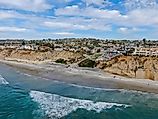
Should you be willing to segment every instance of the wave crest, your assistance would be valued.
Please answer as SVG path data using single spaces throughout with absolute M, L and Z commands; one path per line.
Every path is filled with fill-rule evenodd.
M 0 77 L 0 84 L 8 85 L 10 83 L 6 81 L 4 77 L 3 78 L 1 74 Z
M 125 108 L 129 106 L 129 105 L 113 103 L 99 102 L 94 103 L 94 102 L 89 100 L 85 100 L 70 98 L 48 93 L 36 91 L 32 91 L 31 90 L 30 95 L 33 99 L 33 101 L 38 102 L 40 106 L 45 112 L 47 116 L 54 119 L 55 118 L 60 118 L 65 116 L 74 111 L 75 111 L 80 108 L 85 109 L 89 111 L 92 110 L 98 112 L 98 113 L 105 109 L 109 109 L 113 107 L 114 106 L 119 107 L 123 107 Z

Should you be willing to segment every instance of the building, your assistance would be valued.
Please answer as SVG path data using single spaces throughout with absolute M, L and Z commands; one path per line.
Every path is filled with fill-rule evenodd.
M 0 45 L 11 46 L 9 45 L 14 45 L 18 46 L 21 45 L 24 40 L 20 40 L 16 39 L 12 40 L 13 39 L 8 39 L 6 40 L 0 40 Z
M 26 50 L 38 50 L 39 48 L 39 46 L 33 45 L 23 45 L 21 46 L 17 49 Z
M 156 56 L 157 58 L 158 54 L 158 48 L 135 48 L 135 52 L 134 50 L 133 55 L 144 56 Z

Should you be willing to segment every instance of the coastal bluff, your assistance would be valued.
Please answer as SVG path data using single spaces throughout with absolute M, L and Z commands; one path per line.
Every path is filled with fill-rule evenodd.
M 82 54 L 80 53 L 76 53 L 68 51 L 56 51 L 52 50 L 44 51 L 37 50 L 37 51 L 28 50 L 24 50 L 8 49 L 2 49 L 4 50 L 0 50 L 0 59 L 12 59 L 16 60 L 17 59 L 27 61 L 31 61 L 29 62 L 34 61 L 34 62 L 45 61 L 55 61 L 59 59 L 61 59 L 65 60 L 67 64 L 75 63 L 83 59 L 84 58 Z
M 116 57 L 112 59 L 109 61 L 104 61 L 98 62 L 97 67 L 104 70 L 105 71 L 110 73 L 127 77 L 135 78 L 144 79 L 158 80 L 158 59 L 157 57 L 153 57 L 137 56 L 119 56 L 121 57 Z
M 0 59 L 12 60 L 19 61 L 23 61 L 29 63 L 39 63 L 40 61 L 44 62 L 51 61 L 56 62 L 56 61 L 64 62 L 64 64 L 69 64 L 67 65 L 73 64 L 76 66 L 82 67 L 83 65 L 83 67 L 91 65 L 106 72 L 116 75 L 118 75 L 130 78 L 142 79 L 146 79 L 157 80 L 158 82 L 158 58 L 156 57 L 135 56 L 121 56 L 115 57 L 110 60 L 106 61 L 93 61 L 89 60 L 84 57 L 83 53 L 78 52 L 64 51 L 58 51 L 52 50 L 44 51 L 36 50 L 38 51 L 27 50 L 7 49 L 2 49 L 4 50 L 0 50 Z

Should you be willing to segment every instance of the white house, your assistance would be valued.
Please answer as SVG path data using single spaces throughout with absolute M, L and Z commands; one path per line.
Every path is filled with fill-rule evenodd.
M 134 50 L 133 55 L 146 56 L 158 56 L 158 48 L 135 48 L 135 52 Z

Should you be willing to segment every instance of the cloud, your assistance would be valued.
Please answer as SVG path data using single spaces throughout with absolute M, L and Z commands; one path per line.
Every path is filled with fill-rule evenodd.
M 23 28 L 13 27 L 0 27 L 0 32 L 23 32 L 27 30 L 28 29 Z
M 63 28 L 68 29 L 73 27 L 73 24 L 69 23 L 60 22 L 56 21 L 58 22 L 54 21 L 54 22 L 47 21 L 43 23 L 45 24 L 44 25 L 48 27 L 59 28 Z
M 119 27 L 119 31 L 122 33 L 127 33 L 129 29 L 125 27 L 121 27 L 120 29 Z
M 64 3 L 62 2 L 67 3 L 74 1 L 75 0 L 59 0 L 56 2 L 61 2 Z
M 1 8 L 16 9 L 28 11 L 39 12 L 47 10 L 52 8 L 52 5 L 49 4 L 45 1 L 47 0 L 0 0 L 0 6 Z
M 150 8 L 157 7 L 157 1 L 155 0 L 125 0 L 124 6 L 125 4 L 126 9 L 131 10 L 137 9 L 141 9 L 144 8 L 142 9 L 146 8 Z
M 121 7 L 121 9 L 109 9 L 106 7 L 101 7 L 105 5 L 107 1 L 101 0 L 81 0 L 79 3 L 74 0 L 61 0 L 48 2 L 47 0 L 11 0 L 13 1 L 6 0 L 4 1 L 0 0 L 0 8 L 5 8 L 0 10 L 0 23 L 1 21 L 0 30 L 1 33 L 5 32 L 7 35 L 7 32 L 21 32 L 19 35 L 25 34 L 25 36 L 31 34 L 35 36 L 42 36 L 46 35 L 46 37 L 51 35 L 56 36 L 76 36 L 75 32 L 79 36 L 86 35 L 90 36 L 91 35 L 97 35 L 101 34 L 102 35 L 107 32 L 112 32 L 109 34 L 113 35 L 113 33 L 121 33 L 119 34 L 125 33 L 122 35 L 130 34 L 146 32 L 146 31 L 150 32 L 158 29 L 158 9 L 157 4 L 154 0 L 148 1 L 150 0 L 129 0 L 122 2 L 128 11 L 124 12 Z M 53 9 L 52 6 L 56 6 Z M 32 12 L 26 12 L 28 11 L 34 11 Z M 40 11 L 42 13 L 36 13 Z M 137 9 L 132 9 L 132 7 L 135 8 Z M 90 34 L 93 32 L 95 34 Z M 115 2 L 114 4 L 118 5 Z M 52 9 L 53 10 L 47 10 Z
M 67 31 L 78 30 L 92 30 L 105 31 L 109 31 L 111 30 L 111 26 L 106 24 L 103 23 L 105 22 L 100 22 L 94 19 L 89 19 L 89 20 L 82 18 L 69 18 L 59 17 L 61 18 L 56 18 L 54 21 L 53 19 L 46 21 L 43 22 L 43 26 L 48 27 L 52 29 L 62 29 Z
M 71 6 L 68 6 L 64 8 L 60 8 L 55 10 L 55 15 L 58 17 L 62 16 L 65 17 L 75 17 L 77 18 L 82 17 L 86 19 L 87 18 L 91 19 L 95 19 L 103 25 L 107 24 L 112 25 L 128 27 L 148 27 L 146 26 L 154 27 L 158 27 L 158 7 L 150 8 L 143 8 L 139 9 L 131 10 L 126 13 L 122 13 L 118 10 L 113 10 L 96 8 L 91 6 L 90 7 L 80 8 L 79 6 L 75 5 Z M 150 1 L 150 4 L 151 5 L 156 3 Z M 141 3 L 143 4 L 145 2 L 146 0 L 143 0 L 145 1 Z M 140 0 L 136 0 L 134 1 L 138 1 Z M 145 3 L 148 4 L 149 4 L 149 3 Z M 135 0 L 131 0 L 133 1 Z
M 35 14 L 21 14 L 14 11 L 10 11 L 6 10 L 0 11 L 0 19 L 4 18 L 10 20 L 14 18 L 17 19 L 21 19 L 23 23 L 19 26 L 18 24 L 18 28 L 19 27 L 24 27 L 28 29 L 34 29 L 36 30 L 41 29 L 49 31 L 52 30 L 59 30 L 63 32 L 78 30 L 84 31 L 93 30 L 100 32 L 111 31 L 113 26 L 120 27 L 130 28 L 133 27 L 137 28 L 147 26 L 154 27 L 158 26 L 158 13 L 156 8 L 150 9 L 149 8 L 143 9 L 138 9 L 131 11 L 130 11 L 125 14 L 121 14 L 120 11 L 116 10 L 111 10 L 105 9 L 95 8 L 91 6 L 89 7 L 81 8 L 76 5 L 72 5 L 74 6 L 69 6 L 62 8 L 55 9 L 55 16 L 48 17 L 42 16 L 38 16 Z M 17 27 L 17 24 L 14 24 L 14 22 L 9 23 L 8 21 L 4 20 L 5 21 L 12 26 L 13 26 Z
M 102 18 L 106 19 L 110 18 L 121 17 L 121 16 L 120 12 L 116 10 L 112 10 L 100 9 L 92 7 L 80 8 L 78 7 L 80 6 L 75 5 L 73 6 L 68 6 L 64 8 L 60 8 L 55 10 L 55 15 L 58 16 L 73 16 L 80 17 L 95 18 Z
M 152 27 L 153 25 L 153 27 L 158 26 L 158 13 L 157 11 L 158 9 L 152 8 L 154 9 L 145 8 L 147 9 L 138 9 L 131 11 L 127 13 L 125 18 L 123 19 L 119 19 L 116 23 L 121 25 L 130 26 L 130 27 L 133 26 L 133 27 L 135 26 L 140 27 L 144 26 L 148 26 Z
M 70 32 L 55 32 L 57 33 L 53 33 L 53 34 L 61 36 L 71 36 L 76 35 L 74 33 Z
M 130 34 L 136 32 L 143 32 L 147 30 L 143 28 L 131 27 L 120 27 L 119 29 L 118 27 L 118 32 L 121 33 L 126 34 Z
M 15 16 L 14 12 L 10 11 L 0 11 L 0 19 L 5 19 L 14 18 Z
M 92 5 L 96 5 L 100 7 L 111 5 L 112 3 L 107 0 L 81 0 L 85 3 L 86 3 L 87 6 Z

